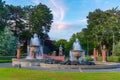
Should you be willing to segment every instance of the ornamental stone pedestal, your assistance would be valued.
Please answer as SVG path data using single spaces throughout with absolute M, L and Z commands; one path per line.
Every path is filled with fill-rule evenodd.
M 20 59 L 20 56 L 21 52 L 19 48 L 17 50 L 17 59 Z
M 94 57 L 94 61 L 96 61 L 98 54 L 98 53 L 94 47 L 94 52 L 93 53 Z
M 103 45 L 102 52 L 102 62 L 106 62 L 106 57 L 107 59 L 106 53 L 106 49 L 105 45 Z
M 21 46 L 22 45 L 18 44 L 17 55 L 16 54 L 17 59 L 20 59 L 21 52 L 20 48 Z

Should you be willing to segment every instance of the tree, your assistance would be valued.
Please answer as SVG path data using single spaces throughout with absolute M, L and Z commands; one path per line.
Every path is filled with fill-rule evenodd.
M 0 31 L 3 31 L 5 27 L 7 24 L 6 20 L 8 11 L 5 4 L 5 1 L 0 0 Z
M 30 26 L 32 33 L 36 33 L 40 36 L 41 36 L 42 39 L 44 35 L 44 30 L 47 34 L 47 31 L 48 33 L 51 27 L 51 25 L 53 21 L 51 20 L 53 20 L 53 16 L 50 9 L 45 5 L 40 3 L 39 5 L 33 7 L 31 11 L 30 18 L 29 16 Z
M 19 35 L 20 30 L 22 34 L 23 29 L 24 31 L 26 27 L 27 22 L 26 24 L 27 20 L 25 18 L 25 14 L 26 14 L 22 7 L 19 6 L 7 5 L 7 7 L 9 11 L 9 18 L 8 22 L 9 24 L 8 25 L 12 31 L 13 31 L 15 36 L 18 37 Z
M 12 32 L 6 27 L 3 32 L 0 33 L 0 43 L 1 41 L 0 46 L 0 54 L 3 55 L 15 55 L 16 50 L 17 48 L 17 44 L 18 42 L 16 38 L 14 37 Z
M 120 42 L 118 42 L 115 46 L 115 50 L 114 55 L 116 56 L 120 56 Z
M 87 32 L 86 36 L 88 35 L 90 36 L 88 36 L 91 41 L 90 45 L 91 44 L 94 44 L 94 48 L 95 47 L 99 46 L 99 51 L 102 45 L 106 45 L 107 49 L 107 50 L 111 52 L 112 50 L 112 46 L 116 39 L 117 41 L 119 37 L 118 37 L 115 35 L 119 35 L 120 30 L 119 26 L 120 24 L 119 20 L 120 18 L 119 11 L 120 13 L 119 9 L 118 11 L 117 8 L 114 8 L 109 10 L 103 11 L 99 9 L 97 9 L 93 12 L 90 12 L 88 16 L 87 15 L 88 21 L 87 31 L 86 34 Z M 114 38 L 114 42 L 113 40 Z M 114 37 L 115 36 L 115 39 Z
M 63 50 L 63 55 L 68 55 L 69 52 L 67 50 L 67 44 L 68 44 L 67 40 L 63 39 L 61 39 L 57 41 L 54 41 L 54 46 L 55 44 L 57 53 L 59 53 L 59 49 L 60 45 L 62 46 Z

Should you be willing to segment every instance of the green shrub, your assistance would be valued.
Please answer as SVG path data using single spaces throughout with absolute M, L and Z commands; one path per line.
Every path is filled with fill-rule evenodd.
M 15 56 L 0 56 L 0 60 L 12 60 L 10 59 L 17 57 Z
M 0 63 L 5 63 L 12 62 L 12 58 L 16 58 L 16 56 L 0 56 Z M 21 58 L 25 58 L 25 56 L 21 56 Z
M 86 59 L 90 61 L 93 61 L 93 58 L 90 56 L 86 56 Z
M 7 63 L 12 62 L 12 60 L 0 60 L 0 63 Z
M 107 62 L 120 62 L 120 56 L 107 56 Z M 102 57 L 100 55 L 98 58 L 97 56 L 97 61 L 102 61 Z
M 120 57 L 118 56 L 109 56 L 111 57 L 107 57 L 107 61 L 110 62 L 120 62 Z
M 97 59 L 97 61 L 102 61 L 102 57 L 100 56 L 98 56 Z

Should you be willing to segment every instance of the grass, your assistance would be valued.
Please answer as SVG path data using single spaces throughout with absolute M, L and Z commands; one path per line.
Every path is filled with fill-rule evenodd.
M 23 69 L 13 68 L 0 68 L 0 80 L 118 80 L 120 79 L 120 75 L 119 77 L 120 73 L 118 72 L 82 72 L 84 73 L 76 72 L 56 72 L 50 71 L 34 70 Z

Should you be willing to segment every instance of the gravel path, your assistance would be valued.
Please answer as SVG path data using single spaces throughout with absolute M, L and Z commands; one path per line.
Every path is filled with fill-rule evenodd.
M 21 67 L 23 68 L 35 70 L 43 70 L 56 71 L 69 72 L 120 72 L 120 68 L 108 69 L 57 69 L 53 68 L 55 69 L 51 68 L 53 69 L 47 68 L 42 68 L 38 66 L 34 66 L 30 67 Z M 16 68 L 18 67 L 13 67 L 11 63 L 0 63 L 0 68 L 4 67 L 7 68 Z

